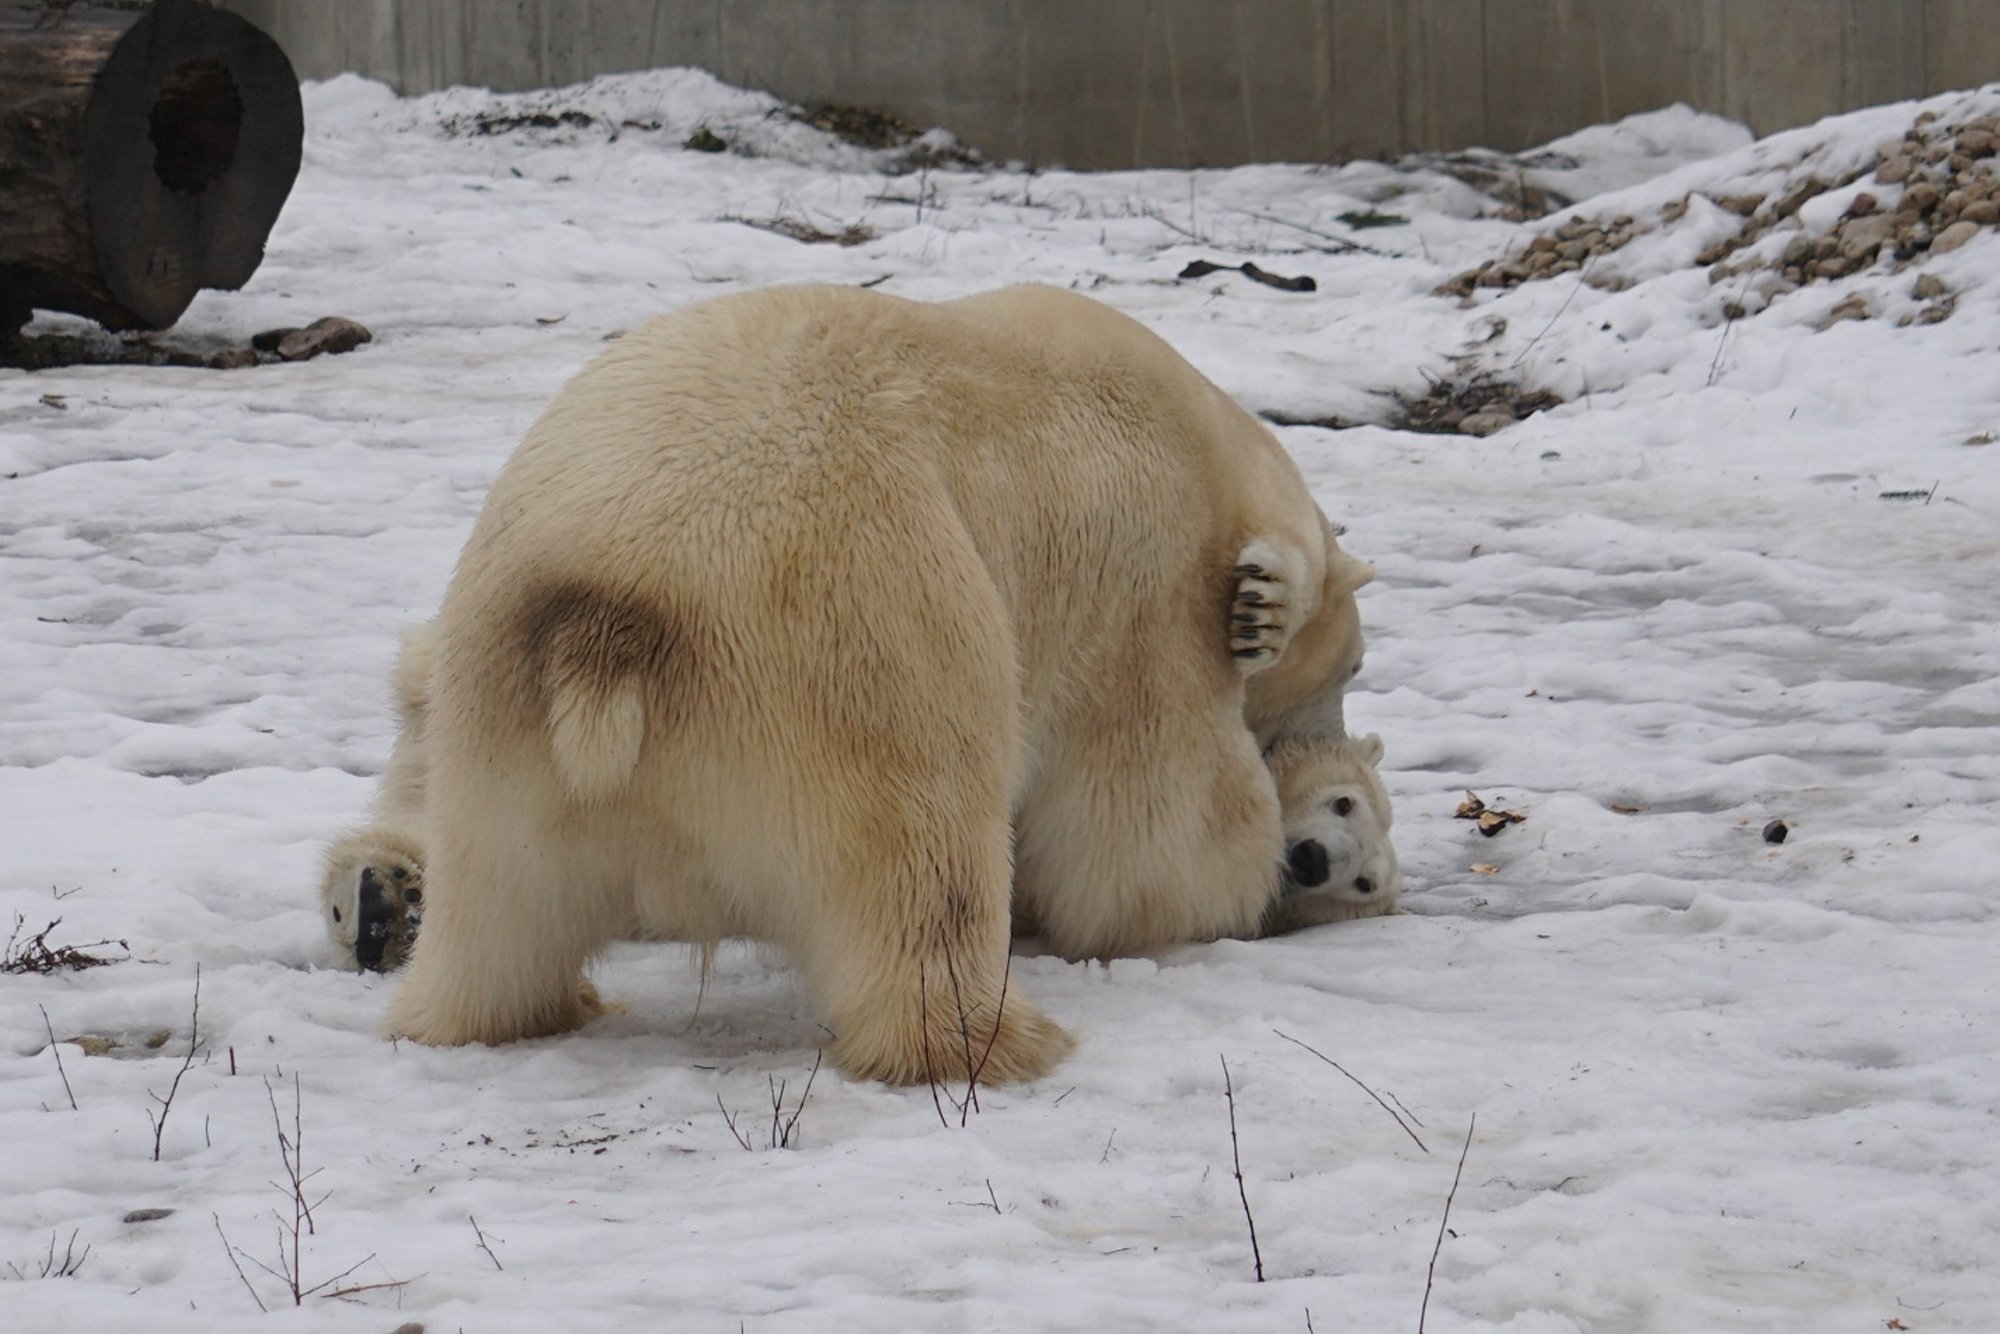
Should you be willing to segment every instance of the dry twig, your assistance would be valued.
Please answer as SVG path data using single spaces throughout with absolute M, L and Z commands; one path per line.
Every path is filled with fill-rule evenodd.
M 475 1230 L 479 1248 L 483 1250 L 495 1264 L 496 1270 L 504 1271 L 504 1267 L 498 1259 L 488 1243 L 483 1231 L 478 1224 L 475 1217 L 469 1214 L 468 1219 Z
M 1228 1105 L 1234 1173 L 1248 1228 L 1253 1257 L 1256 1281 L 1262 1283 L 1265 1279 L 1254 1219 L 1247 1196 L 1247 1191 L 1241 1167 L 1239 1142 L 1236 1122 L 1232 1083 L 1225 1058 L 1219 1056 L 1225 1078 L 1225 1093 Z
M 45 1006 L 38 1006 L 44 1019 L 50 1042 L 50 1049 L 54 1056 L 65 1091 L 73 1111 L 79 1109 L 64 1068 L 60 1052 L 60 1045 L 56 1039 Z
M 1272 1029 L 1277 1036 L 1300 1047 L 1332 1067 L 1359 1087 L 1388 1113 L 1421 1150 L 1428 1153 L 1428 1148 L 1410 1125 L 1371 1088 L 1338 1063 L 1309 1045 L 1278 1030 Z
M 161 1105 L 159 1113 L 155 1118 L 151 1108 L 147 1108 L 147 1114 L 154 1131 L 152 1160 L 158 1162 L 161 1156 L 163 1131 L 181 1080 L 187 1072 L 200 1048 L 199 1031 L 199 1008 L 200 966 L 197 962 L 194 972 L 194 986 L 189 1047 L 186 1055 L 170 1086 L 169 1092 L 164 1099 L 148 1090 L 148 1095 Z
M 239 1278 L 261 1311 L 268 1314 L 268 1310 L 253 1286 L 249 1282 L 239 1262 L 236 1249 L 229 1242 L 220 1222 L 219 1215 L 211 1213 L 219 1237 L 223 1242 L 226 1254 Z
M 1428 1268 L 1420 1315 L 1418 1334 L 1424 1334 L 1428 1305 L 1434 1280 L 1435 1268 L 1447 1230 L 1450 1210 L 1462 1176 L 1463 1167 L 1472 1141 L 1476 1118 L 1476 1112 L 1469 1120 L 1465 1139 L 1449 1193 L 1446 1200 L 1437 1237 Z

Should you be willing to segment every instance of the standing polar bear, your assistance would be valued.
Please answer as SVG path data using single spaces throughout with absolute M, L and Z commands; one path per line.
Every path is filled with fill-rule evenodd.
M 571 1029 L 597 1007 L 581 971 L 590 955 L 626 926 L 697 943 L 741 934 L 785 947 L 835 1035 L 831 1056 L 850 1074 L 893 1081 L 1035 1078 L 1063 1056 L 1070 1039 L 1007 982 L 1011 893 L 1057 951 L 1075 958 L 1255 931 L 1277 892 L 1285 843 L 1277 791 L 1259 747 L 1341 731 L 1340 696 L 1361 652 L 1353 594 L 1371 571 L 1339 549 L 1294 465 L 1269 433 L 1142 326 L 1098 303 L 1050 288 L 1020 287 L 933 306 L 849 288 L 797 286 L 703 302 L 634 330 L 566 385 L 501 473 L 461 557 L 438 618 L 425 727 L 424 918 L 388 1017 L 391 1031 L 428 1043 L 498 1042 Z M 1246 574 L 1272 590 L 1243 596 Z

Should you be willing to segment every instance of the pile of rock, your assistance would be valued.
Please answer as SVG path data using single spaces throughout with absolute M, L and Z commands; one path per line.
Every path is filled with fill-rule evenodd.
M 1870 188 L 1856 193 L 1833 227 L 1816 233 L 1799 219 L 1800 208 L 1818 195 L 1855 184 L 1867 171 L 1831 180 L 1811 175 L 1774 200 L 1764 195 L 1708 196 L 1710 202 L 1743 218 L 1742 226 L 1696 255 L 1714 283 L 1762 270 L 1770 275 L 1760 292 L 1767 299 L 1821 279 L 1839 278 L 1867 269 L 1887 254 L 1899 268 L 1960 248 L 1986 228 L 2000 227 L 2000 117 L 1983 117 L 1958 124 L 1943 124 L 1936 112 L 1924 112 L 1902 138 L 1879 147 Z M 1581 269 L 1651 229 L 1623 215 L 1606 223 L 1577 218 L 1534 238 L 1520 256 L 1486 262 L 1441 284 L 1437 294 L 1468 298 L 1478 288 L 1504 288 Z M 1911 294 L 1929 304 L 1903 322 L 1934 323 L 1951 315 L 1954 299 L 1934 275 L 1921 275 Z M 1754 245 L 1769 233 L 1789 227 L 1797 230 L 1780 251 Z M 1659 225 L 1672 225 L 1688 213 L 1689 199 L 1662 208 Z M 1592 285 L 1623 285 L 1586 274 Z M 1865 316 L 1865 305 L 1842 317 Z
M 1597 258 L 1620 249 L 1643 231 L 1631 216 L 1620 215 L 1607 222 L 1578 217 L 1564 223 L 1553 232 L 1537 234 L 1517 257 L 1485 261 L 1475 269 L 1462 272 L 1435 289 L 1437 295 L 1469 297 L 1476 288 L 1505 288 L 1581 270 Z

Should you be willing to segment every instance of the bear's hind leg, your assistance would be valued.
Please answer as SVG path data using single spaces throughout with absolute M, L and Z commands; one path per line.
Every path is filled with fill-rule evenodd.
M 1004 829 L 974 859 L 940 843 L 936 827 L 912 826 L 903 847 L 872 866 L 852 865 L 829 898 L 825 917 L 801 959 L 835 1033 L 833 1060 L 852 1075 L 901 1084 L 1008 1083 L 1038 1078 L 1054 1066 L 1074 1045 L 1068 1035 L 1035 1007 L 1010 975 L 1009 884 Z
M 557 849 L 522 842 L 518 832 L 528 821 L 494 819 L 466 828 L 442 819 L 433 829 L 424 924 L 388 1014 L 388 1032 L 431 1045 L 494 1044 L 568 1031 L 596 1016 L 603 1009 L 582 971 L 589 957 L 617 931 L 622 901 L 603 890 L 601 870 Z

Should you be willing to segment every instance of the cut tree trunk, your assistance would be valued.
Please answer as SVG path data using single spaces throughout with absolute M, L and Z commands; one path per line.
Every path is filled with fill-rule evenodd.
M 202 288 L 239 289 L 262 262 L 264 243 L 293 184 L 300 163 L 303 122 L 297 77 L 278 44 L 245 20 L 193 0 L 160 0 L 154 6 L 0 2 L 0 340 L 19 328 L 33 307 L 81 313 L 114 330 L 171 326 Z

